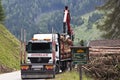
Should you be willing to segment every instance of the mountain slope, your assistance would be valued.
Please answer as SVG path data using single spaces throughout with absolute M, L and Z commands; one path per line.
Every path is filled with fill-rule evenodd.
M 77 44 L 82 40 L 86 41 L 84 42 L 87 43 L 91 40 L 97 40 L 102 38 L 100 37 L 102 33 L 102 32 L 99 31 L 96 26 L 97 22 L 101 22 L 99 20 L 102 18 L 103 14 L 104 13 L 97 10 L 96 10 L 94 11 L 93 11 L 84 15 L 83 15 L 79 18 L 81 18 L 81 25 L 74 27 L 75 37 L 75 42 L 74 40 L 75 44 Z
M 22 28 L 26 29 L 27 33 L 27 39 L 30 39 L 34 33 L 50 33 L 53 26 L 55 30 L 55 31 L 60 33 L 61 31 L 62 33 L 62 28 L 63 14 L 64 6 L 67 4 L 70 10 L 72 19 L 71 18 L 71 23 L 73 26 L 77 24 L 78 26 L 80 23 L 79 21 L 82 19 L 78 18 L 78 17 L 82 15 L 90 12 L 95 10 L 95 7 L 100 5 L 103 4 L 102 0 L 77 0 L 77 2 L 73 0 L 2 0 L 2 1 L 6 14 L 7 17 L 5 23 L 6 27 L 18 38 L 20 38 L 20 29 Z
M 14 70 L 19 69 L 19 41 L 7 30 L 4 26 L 0 24 L 0 74 L 2 72 L 6 72 Z

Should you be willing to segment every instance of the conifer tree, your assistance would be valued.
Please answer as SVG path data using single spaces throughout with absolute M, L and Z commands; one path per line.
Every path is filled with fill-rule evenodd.
M 2 1 L 0 0 L 0 23 L 4 23 L 2 22 L 6 19 L 5 18 L 4 10 L 2 6 Z
M 98 25 L 98 29 L 99 29 L 105 32 L 103 35 L 104 38 L 111 39 L 120 39 L 120 0 L 107 0 L 106 4 L 99 8 L 106 12 L 107 18 L 104 23 L 103 25 Z

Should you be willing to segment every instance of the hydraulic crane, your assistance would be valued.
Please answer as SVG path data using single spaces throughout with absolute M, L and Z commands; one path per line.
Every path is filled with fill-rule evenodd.
M 71 38 L 73 34 L 72 35 L 72 30 L 70 24 L 70 20 L 71 20 L 70 16 L 70 12 L 68 8 L 68 6 L 65 6 L 64 14 L 63 23 L 63 33 L 67 33 Z M 66 26 L 67 24 L 67 28 L 66 30 Z

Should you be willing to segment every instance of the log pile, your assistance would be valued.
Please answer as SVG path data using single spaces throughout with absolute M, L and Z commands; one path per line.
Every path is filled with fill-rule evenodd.
M 90 56 L 90 61 L 87 65 L 83 66 L 85 73 L 90 76 L 95 78 L 95 80 L 120 80 L 120 54 L 109 54 L 105 55 L 93 56 Z
M 90 50 L 90 55 L 98 55 L 103 54 L 101 55 L 108 54 L 113 54 L 111 53 L 119 54 L 120 52 L 120 47 L 110 47 L 104 46 L 100 47 L 102 46 L 98 46 L 96 47 L 91 47 Z
M 71 39 L 69 38 L 67 38 L 63 36 L 61 36 L 60 39 L 60 45 L 61 49 L 60 47 L 61 51 L 61 58 L 63 59 L 70 58 L 72 56 L 71 53 L 71 49 L 70 48 L 73 44 Z

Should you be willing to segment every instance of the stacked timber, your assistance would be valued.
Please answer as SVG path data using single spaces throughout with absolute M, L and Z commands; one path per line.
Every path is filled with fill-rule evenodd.
M 68 37 L 67 39 L 65 36 L 61 36 L 60 39 L 60 45 L 61 53 L 61 57 L 62 59 L 71 58 L 71 51 L 70 47 L 73 45 L 72 40 Z
M 116 53 L 114 54 L 120 54 L 120 47 L 111 47 L 107 46 L 109 47 L 105 46 L 99 46 L 93 47 L 93 46 L 89 49 L 90 51 L 90 55 L 101 55 L 112 54 Z
M 89 63 L 84 66 L 83 65 L 85 73 L 93 78 L 95 78 L 95 80 L 120 80 L 120 39 L 117 40 L 94 40 L 89 43 L 89 45 L 91 48 L 89 49 L 90 55 L 89 54 L 90 58 L 88 59 L 90 59 Z
M 94 55 L 90 56 L 90 61 L 87 65 L 83 67 L 86 74 L 92 77 L 93 78 L 95 78 L 95 80 L 119 80 L 120 78 L 120 54 L 117 54 L 113 53 L 115 54 L 109 54 L 96 56 Z

